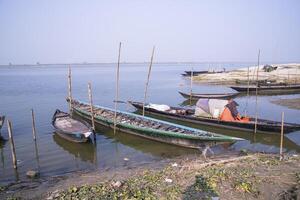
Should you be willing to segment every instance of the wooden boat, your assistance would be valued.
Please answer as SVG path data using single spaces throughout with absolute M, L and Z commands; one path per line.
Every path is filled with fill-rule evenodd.
M 300 84 L 292 84 L 288 85 L 284 84 L 261 84 L 257 86 L 255 85 L 250 85 L 249 88 L 249 92 L 255 92 L 257 87 L 257 89 L 259 94 L 270 94 L 274 93 L 278 94 L 293 93 L 299 93 L 300 91 Z M 242 86 L 231 86 L 231 88 L 239 92 L 247 92 L 248 88 L 247 84 Z
M 184 71 L 184 74 L 181 75 L 186 76 L 191 76 L 192 72 L 194 77 L 195 76 L 196 76 L 200 74 L 204 74 L 210 72 L 208 71 L 192 71 L 194 72 L 190 71 Z
M 254 118 L 250 118 L 250 122 L 240 122 L 222 121 L 218 119 L 203 117 L 194 116 L 194 109 L 187 109 L 174 107 L 170 107 L 170 110 L 166 111 L 162 111 L 151 108 L 145 106 L 145 113 L 151 114 L 157 116 L 173 119 L 180 121 L 209 126 L 229 129 L 232 130 L 241 130 L 254 132 L 255 120 Z M 281 128 L 281 122 L 274 121 L 262 119 L 258 119 L 257 124 L 257 131 L 263 133 L 275 133 L 280 134 Z M 284 123 L 284 133 L 289 133 L 295 131 L 300 130 L 300 124 L 290 123 Z M 139 102 L 133 102 L 129 101 L 129 103 L 139 110 L 143 110 L 143 104 Z
M 5 116 L 0 116 L 0 131 L 5 122 Z
M 190 99 L 192 96 L 192 100 L 196 100 L 200 98 L 204 98 L 217 99 L 228 99 L 236 97 L 239 93 L 222 93 L 216 94 L 218 93 L 210 94 L 193 93 L 192 94 L 192 95 L 186 93 L 180 92 L 179 93 L 185 98 Z
M 88 124 L 74 119 L 67 113 L 63 112 L 57 109 L 53 116 L 52 120 L 52 124 L 55 128 L 55 132 L 61 137 L 65 139 L 70 141 L 79 143 L 86 142 L 88 141 L 89 137 L 92 133 Z
M 116 125 L 116 129 L 125 133 L 131 134 L 145 138 L 165 143 L 191 148 L 198 148 L 204 142 L 232 142 L 243 139 L 233 137 L 225 136 L 192 128 L 147 117 L 127 112 L 117 111 Z M 95 123 L 102 125 L 107 127 L 114 128 L 114 110 L 112 109 L 100 106 L 94 106 Z M 90 106 L 87 104 L 76 100 L 72 100 L 72 104 L 73 112 L 87 120 L 91 120 Z

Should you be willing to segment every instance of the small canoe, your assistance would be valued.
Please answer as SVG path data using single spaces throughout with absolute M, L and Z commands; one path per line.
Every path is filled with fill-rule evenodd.
M 284 94 L 289 93 L 287 94 L 294 93 L 299 93 L 300 91 L 300 84 L 293 84 L 289 85 L 283 84 L 262 84 L 258 86 L 258 87 L 255 85 L 250 85 L 249 88 L 249 92 L 255 92 L 257 88 L 259 94 L 273 94 L 271 93 L 278 94 Z M 231 86 L 231 88 L 239 92 L 247 92 L 248 88 L 248 86 L 246 85 L 243 85 L 239 86 Z
M 127 112 L 121 111 L 117 111 L 116 126 L 116 130 L 126 133 L 157 141 L 190 148 L 199 148 L 205 142 L 234 142 L 238 140 L 243 140 L 239 138 L 226 136 L 205 131 L 188 127 L 151 118 Z M 95 123 L 107 127 L 114 128 L 114 110 L 112 109 L 100 106 L 94 106 Z M 74 113 L 89 121 L 91 120 L 90 106 L 86 103 L 81 102 L 73 99 L 72 102 L 72 108 Z
M 67 140 L 78 143 L 86 142 L 89 140 L 89 136 L 93 133 L 92 132 L 88 124 L 74 119 L 67 113 L 60 111 L 61 110 L 56 110 L 53 116 L 52 120 L 52 124 L 55 129 L 55 132 L 61 137 Z
M 0 131 L 5 122 L 5 116 L 0 116 Z
M 179 92 L 183 97 L 188 99 L 192 98 L 192 100 L 196 100 L 202 98 L 219 99 L 227 99 L 234 98 L 240 93 L 222 93 L 206 94 L 196 93 L 192 93 L 192 95 L 186 93 L 180 92 Z
M 159 110 L 145 106 L 145 113 L 150 114 L 161 117 L 167 118 L 184 122 L 187 122 L 195 124 L 221 128 L 225 128 L 231 130 L 239 130 L 253 132 L 255 127 L 255 119 L 250 117 L 250 122 L 226 121 L 220 121 L 222 120 L 212 118 L 195 116 L 193 109 L 187 109 L 174 107 L 170 107 L 170 109 L 166 111 Z M 273 133 L 280 134 L 281 128 L 281 122 L 279 122 L 263 119 L 258 119 L 257 124 L 257 131 L 263 133 Z M 300 124 L 290 123 L 284 123 L 284 134 L 300 130 Z M 139 102 L 133 102 L 129 101 L 129 103 L 137 109 L 141 111 L 143 108 L 143 104 Z

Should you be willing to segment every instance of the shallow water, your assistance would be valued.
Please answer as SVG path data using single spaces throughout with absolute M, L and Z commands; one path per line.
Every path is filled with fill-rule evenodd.
M 98 129 L 96 146 L 92 144 L 74 144 L 64 140 L 53 134 L 53 128 L 51 124 L 51 118 L 56 108 L 67 111 L 68 107 L 65 99 L 67 95 L 67 67 L 63 65 L 29 66 L 0 67 L 0 90 L 1 94 L 0 109 L 0 115 L 6 115 L 12 122 L 18 162 L 18 171 L 13 170 L 9 142 L 0 142 L 0 183 L 4 183 L 25 178 L 26 171 L 30 169 L 39 169 L 42 176 L 55 175 L 78 170 L 117 170 L 124 167 L 133 167 L 160 161 L 181 155 L 199 154 L 199 151 L 182 148 L 151 141 L 121 133 L 114 134 L 108 129 Z M 189 80 L 179 76 L 185 70 L 191 70 L 191 66 L 196 70 L 206 70 L 210 67 L 204 63 L 184 64 L 154 64 L 148 92 L 148 101 L 176 106 L 182 105 L 185 100 L 177 91 L 189 91 L 190 84 Z M 73 80 L 73 97 L 80 100 L 88 101 L 87 88 L 87 83 L 92 82 L 94 104 L 110 107 L 114 106 L 113 101 L 115 94 L 115 78 L 116 64 L 96 64 L 94 65 L 78 65 L 72 66 Z M 148 65 L 144 64 L 122 64 L 120 71 L 120 100 L 126 101 L 131 100 L 142 101 Z M 223 146 L 214 148 L 214 152 L 221 153 L 226 149 L 237 150 L 244 148 L 255 151 L 278 152 L 279 140 L 279 135 L 265 135 L 259 134 L 255 135 L 236 131 L 227 131 L 207 127 L 195 126 L 194 127 L 234 136 L 245 138 L 245 141 L 238 142 L 229 147 Z M 299 97 L 300 95 L 284 95 L 282 96 L 262 96 L 258 98 L 259 112 L 259 118 L 281 121 L 281 111 L 285 112 L 285 121 L 300 123 L 299 115 L 300 111 L 276 105 L 271 103 L 271 99 Z M 286 151 L 295 151 L 300 152 L 300 131 L 286 135 L 284 145 Z M 248 101 L 247 111 L 251 115 L 255 115 L 255 97 L 251 96 L 248 100 L 245 96 L 235 99 L 240 104 L 239 111 L 244 113 L 246 102 Z M 223 86 L 209 86 L 194 84 L 193 92 L 234 92 L 230 89 Z M 37 141 L 36 146 L 32 139 L 31 120 L 30 108 L 34 109 L 36 117 Z M 225 67 L 229 69 L 248 66 L 252 63 L 218 63 L 214 69 L 219 70 Z M 126 104 L 119 104 L 119 109 L 134 112 L 134 108 Z M 2 136 L 8 138 L 6 124 L 2 129 Z M 128 157 L 129 161 L 123 159 Z

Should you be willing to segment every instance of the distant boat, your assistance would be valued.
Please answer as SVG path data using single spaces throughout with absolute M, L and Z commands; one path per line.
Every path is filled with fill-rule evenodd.
M 52 124 L 55 128 L 55 132 L 61 137 L 67 140 L 78 143 L 87 142 L 89 138 L 89 137 L 92 133 L 88 124 L 86 123 L 81 122 L 72 118 L 71 117 L 68 113 L 63 112 L 57 109 L 53 116 L 52 120 Z
M 179 92 L 183 97 L 189 99 L 191 98 L 192 100 L 196 100 L 200 98 L 204 98 L 219 99 L 227 99 L 234 98 L 240 93 L 218 93 L 220 94 L 216 93 L 208 94 L 195 93 L 189 94 L 181 92 Z
M 238 140 L 243 140 L 239 138 L 226 136 L 205 131 L 188 127 L 151 118 L 127 112 L 117 111 L 116 125 L 116 129 L 125 133 L 126 133 L 161 142 L 191 148 L 199 148 L 202 143 L 203 146 L 203 142 L 234 142 Z M 95 118 L 95 123 L 102 125 L 107 127 L 114 128 L 114 110 L 112 109 L 100 106 L 94 106 Z M 72 106 L 74 113 L 82 117 L 87 120 L 91 120 L 90 106 L 87 104 L 76 100 L 72 100 Z
M 196 76 L 202 74 L 212 74 L 221 73 L 225 73 L 225 69 L 222 71 L 183 71 L 185 72 L 181 75 L 184 76 L 191 76 L 193 73 L 193 76 Z
M 295 93 L 299 93 L 300 91 L 300 84 L 261 84 L 257 86 L 255 85 L 250 85 L 249 88 L 249 92 L 255 92 L 257 88 L 257 90 L 259 94 L 272 94 L 272 93 L 276 94 Z M 233 86 L 229 87 L 239 92 L 247 92 L 248 90 L 248 86 L 246 85 L 242 85 L 240 86 Z
M 184 71 L 184 74 L 181 75 L 186 76 L 191 76 L 192 72 L 194 77 L 195 76 L 196 76 L 200 74 L 204 74 L 210 72 L 208 71 L 192 71 L 194 72 L 190 71 Z
M 255 119 L 250 117 L 249 122 L 233 121 L 223 121 L 219 119 L 208 117 L 202 117 L 194 115 L 194 109 L 189 109 L 173 107 L 170 107 L 170 109 L 165 111 L 152 108 L 146 105 L 145 109 L 145 113 L 167 118 L 180 121 L 187 122 L 199 125 L 204 125 L 213 127 L 224 128 L 231 130 L 240 130 L 249 131 L 253 132 L 255 125 Z M 257 119 L 257 131 L 263 133 L 273 133 L 280 134 L 281 128 L 281 122 L 274 121 L 262 119 Z M 284 134 L 289 133 L 295 131 L 300 130 L 300 124 L 290 123 L 284 123 Z M 130 104 L 140 111 L 143 109 L 143 103 L 129 101 Z

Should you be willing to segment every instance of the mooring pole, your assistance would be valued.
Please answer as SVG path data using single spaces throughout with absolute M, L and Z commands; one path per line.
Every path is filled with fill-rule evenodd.
M 255 128 L 254 133 L 257 133 L 257 127 L 258 111 L 258 88 L 259 86 L 258 81 L 259 67 L 260 55 L 260 51 L 259 49 L 258 56 L 258 64 L 257 69 L 256 84 L 256 103 L 255 108 L 256 112 L 255 121 Z
M 72 75 L 71 68 L 69 65 L 68 74 L 68 92 L 69 108 L 69 113 L 72 114 Z
M 281 131 L 280 146 L 280 162 L 283 158 L 283 141 L 284 127 L 284 112 L 282 112 L 281 121 Z
M 90 104 L 91 119 L 92 123 L 92 127 L 94 135 L 92 136 L 94 136 L 94 140 L 96 140 L 95 125 L 94 113 L 93 104 L 92 92 L 91 83 L 88 83 L 88 93 Z
M 247 112 L 249 97 L 249 93 L 250 79 L 250 69 L 248 68 L 250 68 L 248 65 L 247 76 L 247 96 L 246 107 L 244 115 L 247 116 Z
M 15 146 L 13 138 L 12 128 L 12 124 L 9 119 L 8 121 L 7 119 L 8 130 L 9 138 L 11 149 L 12 157 L 13 165 L 14 169 L 17 169 L 17 162 L 16 155 Z
M 145 87 L 144 99 L 143 104 L 143 111 L 142 113 L 144 117 L 145 114 L 145 105 L 147 97 L 147 93 L 148 89 L 149 81 L 152 67 L 153 59 L 155 49 L 155 45 L 152 50 L 151 60 L 150 63 L 148 71 L 147 79 Z
M 118 62 L 117 65 L 116 81 L 116 86 L 115 101 L 115 105 L 114 120 L 114 135 L 116 132 L 116 128 L 117 120 L 116 122 L 117 114 L 117 109 L 119 94 L 119 73 L 120 63 L 121 47 L 121 41 L 119 44 Z
M 193 73 L 194 75 L 193 66 L 192 68 L 191 74 L 190 87 L 190 106 L 192 103 L 192 93 L 193 89 L 192 91 L 193 83 Z
M 35 110 L 31 109 L 32 122 L 32 126 L 33 140 L 36 140 L 36 133 L 35 118 L 34 111 Z

